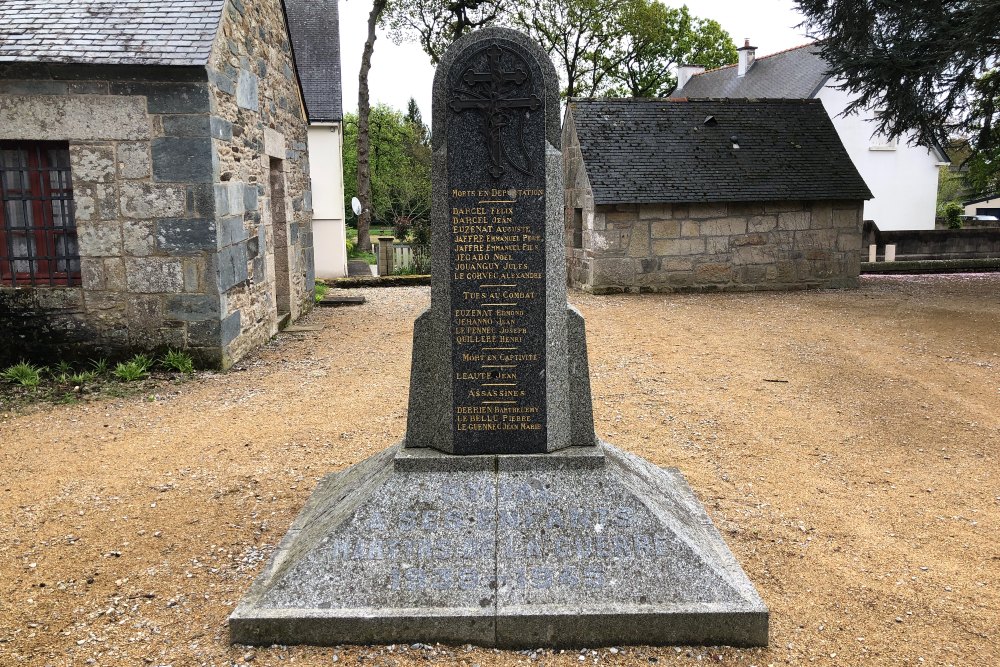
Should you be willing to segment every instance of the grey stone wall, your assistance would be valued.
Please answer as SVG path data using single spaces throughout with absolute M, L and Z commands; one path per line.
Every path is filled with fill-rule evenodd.
M 278 290 L 288 289 L 289 316 L 294 320 L 311 307 L 315 280 L 306 115 L 299 91 L 280 0 L 258 0 L 252 3 L 230 1 L 226 7 L 207 70 L 211 88 L 213 141 L 218 167 L 215 195 L 220 232 L 220 288 L 223 293 L 222 340 L 226 361 L 240 358 L 275 334 L 279 327 Z M 285 196 L 281 201 L 271 196 L 270 171 L 271 159 L 280 160 Z M 287 282 L 281 279 L 279 272 L 287 274 Z
M 591 245 L 594 216 L 594 206 L 592 190 L 587 175 L 575 127 L 567 114 L 562 131 L 563 163 L 566 209 L 566 221 L 567 284 L 578 288 L 589 283 L 592 253 L 588 251 Z M 579 209 L 582 216 L 582 229 L 581 242 L 578 248 L 574 243 L 574 209 Z
M 0 364 L 24 357 L 122 356 L 142 349 L 187 348 L 205 365 L 228 366 L 277 332 L 275 233 L 271 218 L 276 206 L 284 213 L 290 316 L 294 319 L 310 307 L 314 280 L 305 111 L 301 102 L 279 0 L 261 0 L 252 4 L 229 0 L 208 67 L 167 67 L 0 64 L 0 139 L 69 141 L 82 274 L 82 287 L 0 288 L 0 339 L 13 344 L 0 346 Z M 286 198 L 271 204 L 269 177 L 272 158 L 280 161 Z
M 221 303 L 215 283 L 215 233 L 211 139 L 198 136 L 197 128 L 209 120 L 209 92 L 203 68 L 86 67 L 65 65 L 10 65 L 0 68 L 0 139 L 69 141 L 82 277 L 81 287 L 0 288 L 0 337 L 13 342 L 0 353 L 0 364 L 22 357 L 39 358 L 127 354 L 133 351 L 171 347 L 189 349 L 204 365 L 221 363 L 221 349 L 216 333 Z
M 730 203 L 596 206 L 586 250 L 591 271 L 573 282 L 574 287 L 596 293 L 659 291 L 781 290 L 856 286 L 860 269 L 862 201 L 792 201 L 788 202 L 734 202 Z

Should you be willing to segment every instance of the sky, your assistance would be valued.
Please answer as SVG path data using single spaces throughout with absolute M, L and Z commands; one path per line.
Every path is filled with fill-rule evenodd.
M 739 47 L 747 37 L 757 48 L 757 57 L 804 44 L 810 41 L 797 26 L 802 20 L 793 0 L 688 0 L 684 2 L 664 2 L 670 6 L 687 5 L 695 17 L 717 20 Z M 429 58 L 415 43 L 394 44 L 384 31 L 380 31 L 376 41 L 369 78 L 371 104 L 382 102 L 404 112 L 411 97 L 416 99 L 425 122 L 429 124 L 431 117 L 431 93 L 434 71 Z M 342 67 L 343 105 L 346 113 L 357 110 L 358 76 L 371 4 L 371 0 L 341 0 L 339 7 Z

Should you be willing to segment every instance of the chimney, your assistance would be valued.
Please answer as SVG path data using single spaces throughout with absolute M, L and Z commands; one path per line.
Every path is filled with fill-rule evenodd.
M 677 86 L 675 91 L 680 91 L 686 84 L 692 76 L 705 72 L 706 68 L 703 66 L 695 64 L 681 64 L 677 70 Z
M 738 49 L 739 58 L 737 76 L 741 77 L 745 76 L 754 63 L 755 59 L 755 52 L 757 47 L 750 45 L 749 38 L 745 38 L 744 46 Z

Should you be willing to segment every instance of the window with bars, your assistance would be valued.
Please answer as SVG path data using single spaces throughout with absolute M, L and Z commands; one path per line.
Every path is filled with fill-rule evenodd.
M 68 143 L 62 142 L 1 141 L 0 146 L 0 286 L 67 286 L 80 284 L 80 262 L 76 231 Z

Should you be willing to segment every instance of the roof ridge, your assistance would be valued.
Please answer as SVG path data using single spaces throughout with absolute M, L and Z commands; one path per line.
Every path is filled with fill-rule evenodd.
M 797 46 L 788 48 L 755 58 L 755 62 L 758 60 L 762 60 L 818 44 L 822 41 L 820 40 L 815 40 L 811 42 Z M 706 70 L 697 74 L 693 74 L 690 78 L 726 69 L 737 66 L 738 62 L 729 64 Z

